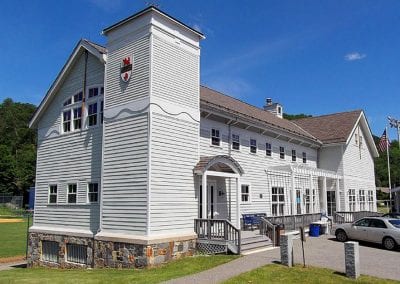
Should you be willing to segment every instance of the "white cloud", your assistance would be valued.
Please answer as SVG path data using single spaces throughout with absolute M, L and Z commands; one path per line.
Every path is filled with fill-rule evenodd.
M 344 57 L 346 61 L 352 61 L 361 60 L 365 58 L 366 56 L 366 54 L 364 54 L 357 52 L 353 52 L 346 54 Z

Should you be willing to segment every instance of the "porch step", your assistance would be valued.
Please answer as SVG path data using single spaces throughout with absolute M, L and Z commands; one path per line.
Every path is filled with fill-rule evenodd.
M 241 253 L 243 254 L 247 254 L 251 251 L 257 251 L 266 248 L 272 247 L 272 243 L 270 239 L 265 236 L 260 235 L 251 237 L 241 239 Z

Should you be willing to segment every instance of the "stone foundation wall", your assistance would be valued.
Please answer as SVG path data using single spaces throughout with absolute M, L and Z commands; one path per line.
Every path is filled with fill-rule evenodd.
M 92 267 L 93 263 L 93 238 L 78 237 L 72 236 L 57 235 L 41 233 L 29 233 L 29 237 L 28 258 L 27 262 L 29 267 L 33 267 L 44 266 L 48 267 L 71 268 L 83 268 Z M 87 264 L 82 264 L 67 262 L 66 257 L 66 250 L 67 244 L 76 244 L 83 245 L 87 246 Z M 45 261 L 42 258 L 42 241 L 51 241 L 59 243 L 58 258 L 58 263 Z
M 40 233 L 29 233 L 28 267 L 36 267 L 41 266 L 65 268 L 85 268 L 89 267 L 102 268 L 136 268 L 149 267 L 163 263 L 170 260 L 193 255 L 196 249 L 196 239 L 180 241 L 172 241 L 148 245 L 140 244 L 134 244 L 110 241 L 98 240 L 94 240 L 90 238 L 66 236 Z M 87 247 L 87 264 L 77 264 L 66 261 L 66 248 L 68 243 L 86 245 Z M 42 261 L 42 241 L 53 241 L 59 243 L 58 259 L 58 263 Z

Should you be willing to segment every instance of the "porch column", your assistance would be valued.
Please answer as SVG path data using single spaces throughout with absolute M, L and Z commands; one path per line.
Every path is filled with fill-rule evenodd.
M 313 190 L 313 177 L 314 176 L 310 175 L 309 180 L 310 184 L 309 189 L 309 193 L 310 209 L 310 213 L 314 213 L 314 197 L 315 199 L 313 192 L 314 188 Z
M 295 215 L 296 213 L 296 196 L 295 183 L 294 174 L 292 171 L 291 176 L 291 195 L 292 203 L 291 205 L 292 215 Z
M 203 173 L 202 178 L 202 219 L 206 219 L 208 218 L 207 213 L 207 174 L 205 173 Z
M 322 190 L 321 194 L 322 202 L 322 208 L 327 214 L 327 180 L 326 176 L 324 176 L 322 182 Z
M 336 182 L 336 194 L 335 192 L 336 200 L 336 211 L 341 211 L 340 206 L 340 181 L 337 177 Z
M 240 194 L 241 190 L 240 185 L 240 178 L 236 178 L 236 224 L 237 228 L 241 229 L 240 222 Z

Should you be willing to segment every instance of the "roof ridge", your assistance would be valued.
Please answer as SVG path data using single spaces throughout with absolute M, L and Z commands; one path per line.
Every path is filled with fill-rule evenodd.
M 359 112 L 364 112 L 363 109 L 354 109 L 356 110 L 352 110 L 346 111 L 333 113 L 320 115 L 316 116 L 314 116 L 302 118 L 293 119 L 292 121 L 307 120 L 318 118 L 329 116 L 339 115 L 348 113 Z

